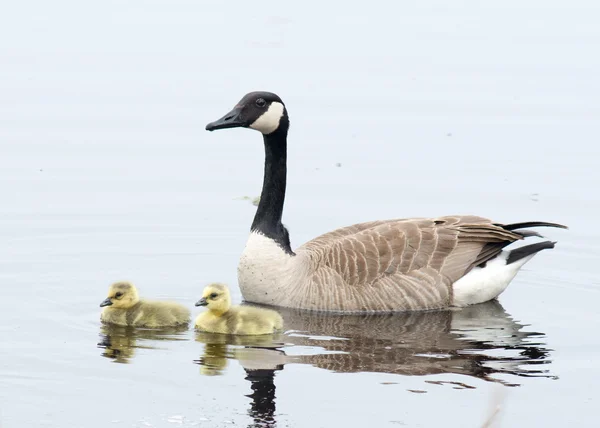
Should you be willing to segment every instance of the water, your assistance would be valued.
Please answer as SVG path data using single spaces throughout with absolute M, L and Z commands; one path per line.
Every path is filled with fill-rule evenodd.
M 600 55 L 599 7 L 593 1 L 484 4 L 469 0 L 453 6 L 437 0 L 392 6 L 389 2 L 235 3 L 176 1 L 86 2 L 33 0 L 5 5 L 0 16 L 0 291 L 0 427 L 80 427 L 275 426 L 281 427 L 382 426 L 482 426 L 499 405 L 495 426 L 596 426 L 600 369 L 598 245 L 599 177 Z M 339 317 L 283 311 L 287 332 L 268 339 L 225 338 L 185 331 L 134 331 L 100 326 L 98 306 L 113 280 L 134 280 L 144 297 L 172 299 L 192 307 L 206 282 L 221 281 L 231 285 L 235 302 L 242 300 L 236 283 L 236 268 L 255 208 L 248 199 L 260 193 L 263 156 L 259 134 L 242 129 L 208 134 L 203 126 L 228 111 L 245 92 L 258 89 L 275 91 L 286 101 L 291 117 L 288 188 L 284 219 L 290 230 L 293 247 L 334 228 L 372 219 L 474 213 L 503 222 L 542 220 L 566 223 L 571 229 L 543 231 L 559 244 L 530 261 L 498 301 L 463 310 L 379 317 Z

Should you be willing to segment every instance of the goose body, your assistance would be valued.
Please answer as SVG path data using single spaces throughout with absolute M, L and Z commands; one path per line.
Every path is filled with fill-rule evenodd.
M 463 215 L 429 218 L 392 219 L 357 224 L 332 231 L 314 239 L 292 251 L 287 230 L 281 223 L 286 187 L 287 136 L 289 121 L 286 107 L 277 95 L 267 92 L 253 92 L 248 94 L 224 117 L 207 125 L 207 130 L 241 127 L 251 128 L 262 132 L 265 149 L 265 169 L 262 193 L 250 234 L 238 266 L 238 281 L 244 300 L 251 302 L 310 310 L 345 312 L 386 312 L 437 309 L 455 306 L 462 307 L 494 299 L 503 292 L 522 266 L 541 250 L 555 247 L 551 241 L 538 242 L 511 250 L 504 248 L 513 243 L 539 234 L 526 229 L 540 226 L 566 228 L 558 223 L 532 222 L 503 225 L 478 216 Z
M 101 313 L 101 321 L 106 324 L 147 328 L 156 328 L 181 326 L 189 324 L 191 317 L 189 309 L 179 303 L 164 301 L 156 301 L 140 300 L 136 287 L 132 284 L 128 282 L 116 282 L 109 287 L 108 297 L 99 305 L 104 308 Z
M 239 335 L 258 335 L 271 334 L 283 328 L 283 319 L 277 312 L 273 310 L 247 306 L 232 306 L 229 290 L 225 285 L 216 283 L 205 287 L 202 298 L 197 302 L 195 306 L 205 306 L 208 310 L 199 314 L 196 319 L 195 324 L 196 330 L 212 333 Z

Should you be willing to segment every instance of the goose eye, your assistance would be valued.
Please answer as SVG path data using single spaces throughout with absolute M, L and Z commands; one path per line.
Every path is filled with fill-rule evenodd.
M 212 293 L 211 295 L 210 293 L 210 298 L 213 299 L 214 299 L 219 295 L 216 293 Z
M 257 106 L 262 108 L 263 107 L 266 105 L 266 101 L 262 98 L 258 98 L 255 103 L 256 103 Z
M 116 298 L 121 298 L 123 295 L 123 293 L 121 292 L 117 292 L 115 295 Z

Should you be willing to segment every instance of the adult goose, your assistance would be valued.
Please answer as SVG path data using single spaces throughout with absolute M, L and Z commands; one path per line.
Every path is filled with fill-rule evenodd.
M 310 241 L 293 251 L 291 247 L 288 232 L 281 222 L 286 188 L 287 136 L 290 122 L 287 109 L 280 97 L 270 92 L 250 92 L 228 114 L 206 126 L 207 131 L 240 127 L 249 128 L 262 132 L 265 149 L 265 166 L 262 192 L 249 237 L 238 266 L 238 280 L 242 295 L 246 301 L 270 305 L 312 310 L 346 312 L 386 312 L 437 309 L 455 306 L 460 307 L 492 300 L 502 293 L 521 267 L 539 251 L 555 247 L 553 241 L 538 242 L 510 250 L 503 250 L 508 244 L 539 234 L 523 229 L 542 226 L 566 228 L 562 225 L 544 222 L 527 222 L 511 224 L 498 224 L 488 219 L 469 215 L 432 218 L 392 219 L 357 224 L 329 232 Z

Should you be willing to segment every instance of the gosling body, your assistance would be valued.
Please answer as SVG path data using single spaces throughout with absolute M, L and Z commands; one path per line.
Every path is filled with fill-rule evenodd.
M 239 335 L 258 335 L 271 334 L 283 328 L 283 321 L 281 316 L 276 311 L 267 309 L 247 306 L 231 306 L 231 300 L 228 288 L 222 284 L 211 284 L 204 289 L 203 296 L 196 304 L 196 306 L 206 306 L 208 310 L 198 315 L 195 322 L 195 328 L 198 330 L 213 333 Z
M 101 315 L 101 319 L 102 323 L 125 326 L 151 328 L 172 327 L 190 324 L 191 316 L 189 309 L 179 303 L 166 301 L 152 301 L 140 299 L 136 287 L 132 284 L 128 282 L 116 282 L 109 287 L 108 297 L 99 305 L 103 308 Z

